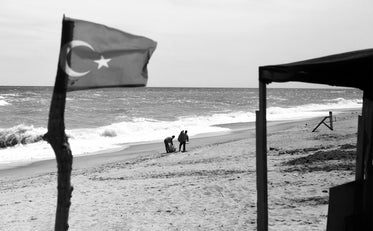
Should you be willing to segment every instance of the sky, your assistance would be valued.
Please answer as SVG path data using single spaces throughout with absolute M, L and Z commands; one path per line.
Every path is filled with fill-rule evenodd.
M 63 13 L 68 17 L 90 21 L 102 24 L 137 35 L 141 35 L 155 40 L 158 44 L 148 65 L 149 77 L 148 87 L 237 87 L 254 88 L 258 87 L 258 66 L 293 62 L 333 54 L 373 47 L 373 1 L 369 0 L 130 0 L 106 0 L 102 1 L 86 0 L 2 0 L 0 11 L 0 42 L 1 46 L 0 59 L 0 86 L 18 85 L 37 86 L 53 86 L 56 74 L 60 43 L 62 21 Z M 300 83 L 269 84 L 273 87 L 323 87 L 325 86 Z

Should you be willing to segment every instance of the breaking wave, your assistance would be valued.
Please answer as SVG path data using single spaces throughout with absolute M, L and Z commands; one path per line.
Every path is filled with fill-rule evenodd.
M 74 156 L 79 155 L 88 155 L 100 151 L 112 149 L 122 149 L 129 145 L 129 143 L 154 141 L 159 142 L 161 146 L 165 136 L 176 135 L 182 130 L 187 130 L 191 137 L 198 134 L 205 133 L 230 131 L 225 127 L 220 127 L 215 125 L 234 123 L 251 122 L 255 122 L 255 116 L 254 109 L 247 111 L 228 111 L 203 116 L 198 114 L 179 117 L 175 120 L 170 121 L 158 120 L 151 118 L 134 118 L 130 119 L 122 116 L 115 117 L 116 122 L 106 126 L 102 126 L 87 128 L 77 128 L 67 129 L 66 133 L 69 138 L 69 142 Z M 20 125 L 5 129 L 0 130 L 0 165 L 10 163 L 25 161 L 35 161 L 54 158 L 54 154 L 52 149 L 48 143 L 42 140 L 42 136 L 47 132 L 46 128 L 29 125 L 20 124 Z M 267 117 L 269 121 L 294 120 L 322 116 L 327 116 L 329 110 L 334 111 L 338 109 L 361 108 L 361 100 L 348 100 L 341 98 L 336 98 L 320 104 L 308 104 L 291 107 L 271 107 L 267 108 Z
M 6 101 L 1 99 L 0 99 L 0 106 L 5 106 L 10 104 Z
M 274 121 L 287 120 L 298 119 L 302 119 L 323 116 L 327 116 L 328 111 L 348 109 L 356 109 L 362 107 L 362 99 L 353 99 L 349 100 L 342 98 L 337 98 L 335 99 L 331 99 L 326 102 L 322 104 L 309 104 L 301 105 L 293 107 L 269 107 L 267 110 L 267 116 L 268 120 Z
M 19 125 L 14 127 L 6 129 L 0 130 L 0 148 L 4 148 L 13 146 L 21 144 L 29 144 L 41 141 L 42 137 L 46 130 L 38 128 L 34 128 L 33 126 Z

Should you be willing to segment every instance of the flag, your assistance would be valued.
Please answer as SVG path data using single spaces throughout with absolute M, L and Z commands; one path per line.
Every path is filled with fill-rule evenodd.
M 64 17 L 63 22 L 63 27 L 68 24 L 69 30 L 63 30 L 61 35 L 69 40 L 62 39 L 59 61 L 59 67 L 68 78 L 67 83 L 67 91 L 95 88 L 112 87 L 129 87 L 146 86 L 148 78 L 147 67 L 150 58 L 156 47 L 157 43 L 148 38 L 131 34 L 99 24 L 81 20 Z M 69 33 L 68 37 L 63 34 Z

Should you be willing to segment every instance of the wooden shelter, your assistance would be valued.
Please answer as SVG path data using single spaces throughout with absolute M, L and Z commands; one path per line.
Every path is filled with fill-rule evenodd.
M 256 112 L 256 161 L 257 183 L 257 226 L 260 231 L 268 230 L 268 200 L 267 177 L 267 144 L 266 111 L 266 85 L 275 82 L 286 82 L 293 81 L 309 83 L 325 84 L 333 86 L 349 87 L 361 89 L 363 92 L 363 103 L 362 114 L 359 118 L 358 127 L 357 153 L 356 164 L 356 175 L 355 180 L 352 185 L 353 190 L 353 213 L 348 217 L 343 218 L 348 221 L 344 227 L 347 230 L 373 230 L 372 201 L 372 182 L 373 130 L 373 49 L 366 49 L 317 58 L 303 61 L 285 64 L 264 66 L 259 67 L 259 111 Z M 328 231 L 335 229 L 328 227 Z

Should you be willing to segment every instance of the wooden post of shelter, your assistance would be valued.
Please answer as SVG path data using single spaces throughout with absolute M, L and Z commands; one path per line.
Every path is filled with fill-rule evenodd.
M 67 76 L 58 64 L 56 79 L 51 103 L 48 124 L 48 132 L 44 135 L 44 139 L 50 143 L 55 153 L 58 171 L 58 181 L 57 190 L 58 188 L 57 204 L 55 222 L 55 231 L 65 231 L 69 229 L 68 221 L 71 197 L 73 188 L 71 185 L 71 176 L 73 156 L 65 132 L 64 113 L 65 109 L 67 84 L 68 79 Z M 61 46 L 72 39 L 72 23 L 64 22 L 62 28 Z
M 268 231 L 268 200 L 267 177 L 267 139 L 266 116 L 266 83 L 259 81 L 259 111 L 256 111 L 256 170 L 257 178 L 256 176 L 257 188 L 257 231 Z
M 363 137 L 364 129 L 362 116 L 359 115 L 358 118 L 358 127 L 357 142 L 356 159 L 355 178 L 356 181 L 363 181 L 364 179 L 364 168 L 363 163 L 364 165 L 363 158 Z
M 355 179 L 355 183 L 353 203 L 353 215 L 352 222 L 347 220 L 347 227 L 351 229 L 358 229 L 363 226 L 361 217 L 363 213 L 363 193 L 364 171 L 364 163 L 363 159 L 364 155 L 363 153 L 364 131 L 363 118 L 359 114 L 358 119 L 358 130 L 357 137 L 356 158 Z
M 356 164 L 356 179 L 361 181 L 365 179 L 365 183 L 363 185 L 363 192 L 360 192 L 363 199 L 362 208 L 358 209 L 361 210 L 365 213 L 364 218 L 364 222 L 367 228 L 366 230 L 373 230 L 373 204 L 372 197 L 373 173 L 372 169 L 373 143 L 373 100 L 369 97 L 366 96 L 366 92 L 364 92 L 363 101 L 363 106 L 361 120 L 359 129 L 364 131 L 359 131 L 360 137 L 359 136 L 358 150 L 361 149 L 357 154 L 360 155 L 358 160 Z
M 335 200 L 332 205 L 329 203 L 333 208 L 328 216 L 327 231 L 341 230 L 342 228 L 347 231 L 354 230 L 368 231 L 373 230 L 373 222 L 372 210 L 373 206 L 372 199 L 372 177 L 373 131 L 373 102 L 369 97 L 365 97 L 365 92 L 364 92 L 362 112 L 362 115 L 358 117 L 358 134 L 357 139 L 356 162 L 355 181 L 342 185 L 331 188 L 330 201 Z M 332 189 L 336 192 L 332 196 Z

